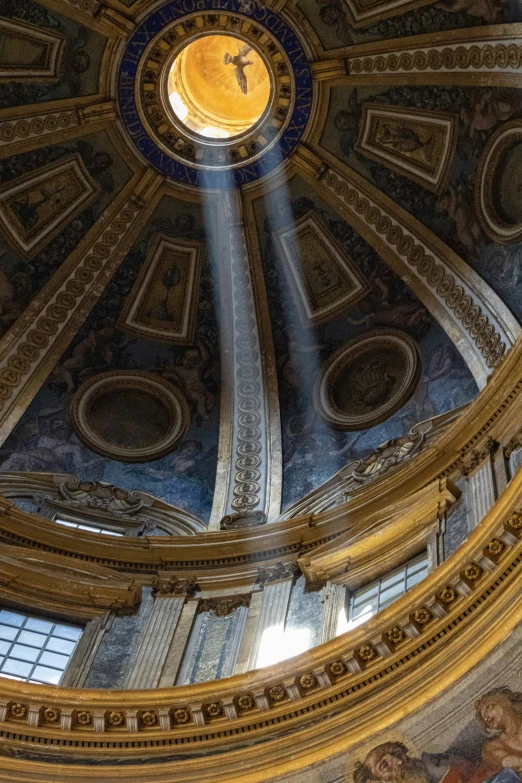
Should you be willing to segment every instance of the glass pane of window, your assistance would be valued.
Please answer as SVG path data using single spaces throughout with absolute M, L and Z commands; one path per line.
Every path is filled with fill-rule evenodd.
M 357 591 L 354 595 L 354 605 L 356 605 L 367 602 L 378 595 L 379 587 L 378 581 L 371 586 L 363 588 Z
M 20 644 L 15 644 L 10 654 L 11 657 L 20 659 L 32 662 L 36 661 L 40 652 L 39 648 L 25 646 Z
M 52 636 L 48 640 L 46 645 L 46 649 L 52 651 L 70 655 L 73 651 L 75 646 L 75 642 Z
M 380 592 L 380 605 L 381 605 L 404 594 L 404 583 L 402 579 L 401 581 L 397 583 L 385 590 Z
M 11 646 L 11 643 L 6 641 L 0 641 L 0 656 L 3 655 L 7 654 Z
M 42 633 L 49 634 L 52 630 L 54 624 L 50 622 L 43 620 L 39 618 L 28 618 L 26 622 L 24 627 L 25 629 Z
M 380 586 L 381 592 L 389 587 L 398 583 L 404 583 L 405 569 L 401 569 L 393 572 L 385 576 L 381 579 Z
M 8 624 L 0 624 L 0 675 L 14 679 L 53 684 L 58 684 L 82 633 L 82 628 L 58 623 L 38 617 L 28 617 L 11 613 L 6 610 L 0 610 L 0 612 L 7 621 L 12 620 L 17 622 L 17 626 Z
M 5 610 L 0 610 L 0 623 L 4 623 L 12 626 L 21 627 L 25 619 L 23 615 L 16 614 L 12 612 Z
M 0 625 L 0 639 L 9 640 L 14 640 L 19 632 L 18 629 L 10 626 Z
M 53 632 L 53 636 L 57 636 L 61 638 L 69 639 L 74 641 L 78 640 L 81 635 L 81 629 L 70 626 L 60 625 L 62 624 L 57 624 Z
M 81 530 L 84 530 L 92 532 L 100 532 L 100 528 L 82 524 L 80 524 L 76 527 Z
M 427 568 L 418 571 L 412 575 L 407 577 L 407 589 L 409 589 L 424 579 L 427 575 Z
M 67 665 L 70 656 L 61 655 L 50 651 L 46 651 L 41 654 L 40 663 L 57 668 L 63 671 Z
M 44 683 L 55 684 L 59 684 L 61 678 L 63 674 L 63 672 L 59 670 L 49 668 L 42 666 L 37 666 L 34 671 L 32 678 L 34 680 L 40 681 Z
M 62 525 L 73 528 L 77 528 L 77 524 L 63 520 L 57 519 L 54 520 L 54 521 Z
M 23 630 L 20 633 L 18 640 L 22 643 L 41 648 L 43 647 L 46 641 L 46 636 L 32 632 Z
M 366 615 L 369 617 L 376 613 L 378 610 L 378 604 L 377 597 L 375 597 L 368 601 L 362 603 L 358 606 L 353 608 L 350 619 L 355 619 L 362 615 Z
M 21 677 L 28 677 L 30 673 L 32 668 L 32 664 L 8 658 L 4 663 L 1 671 L 11 674 L 17 675 Z
M 384 575 L 379 580 L 361 588 L 352 595 L 350 603 L 349 621 L 348 626 L 353 628 L 388 606 L 404 594 L 405 590 L 417 583 L 428 574 L 427 554 L 422 554 L 403 566 Z

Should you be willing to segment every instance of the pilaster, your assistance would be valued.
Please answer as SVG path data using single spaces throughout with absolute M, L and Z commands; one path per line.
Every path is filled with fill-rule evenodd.
M 174 577 L 163 578 L 159 577 L 153 582 L 153 592 L 155 600 L 154 606 L 144 633 L 132 668 L 126 683 L 127 689 L 141 689 L 154 688 L 158 686 L 165 664 L 188 593 L 194 590 L 194 582 L 190 580 L 181 580 Z
M 328 641 L 338 636 L 340 613 L 347 610 L 347 591 L 345 586 L 336 584 L 329 581 L 325 585 L 323 594 L 324 604 L 321 633 L 321 643 Z

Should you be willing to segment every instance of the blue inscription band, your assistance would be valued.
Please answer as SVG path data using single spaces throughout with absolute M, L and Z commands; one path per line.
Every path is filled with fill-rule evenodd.
M 128 41 L 120 63 L 117 86 L 117 96 L 120 119 L 126 132 L 142 157 L 157 170 L 173 180 L 187 185 L 216 188 L 248 184 L 273 171 L 294 149 L 302 137 L 311 114 L 313 90 L 311 69 L 306 55 L 296 34 L 280 16 L 251 0 L 172 0 L 145 18 Z M 254 132 L 255 137 L 244 142 L 240 149 L 234 149 L 228 140 L 221 143 L 221 152 L 217 143 L 205 138 L 182 140 L 178 137 L 179 127 L 165 133 L 165 123 L 157 122 L 158 128 L 153 132 L 149 118 L 154 116 L 154 108 L 140 102 L 140 80 L 155 76 L 143 77 L 145 64 L 155 57 L 154 42 L 160 40 L 164 50 L 163 32 L 167 42 L 174 41 L 183 31 L 196 28 L 194 21 L 198 14 L 207 26 L 226 14 L 231 24 L 236 24 L 241 35 L 245 29 L 264 40 L 267 32 L 276 46 L 285 54 L 273 67 L 273 82 L 280 91 L 280 104 L 275 103 L 274 116 Z M 220 31 L 234 36 L 234 30 L 229 28 Z M 286 83 L 279 86 L 279 74 Z M 212 26 L 201 33 L 211 34 Z M 146 98 L 151 98 L 151 94 L 143 93 Z M 163 53 L 160 45 L 158 57 Z

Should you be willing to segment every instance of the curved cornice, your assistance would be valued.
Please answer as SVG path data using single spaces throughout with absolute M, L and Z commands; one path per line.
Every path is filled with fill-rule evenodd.
M 292 561 L 318 547 L 334 541 L 331 549 L 346 545 L 345 540 L 333 540 L 367 520 L 369 526 L 389 509 L 433 482 L 445 477 L 454 477 L 468 473 L 489 455 L 492 443 L 505 444 L 519 432 L 522 401 L 522 379 L 520 370 L 522 359 L 522 339 L 519 339 L 492 376 L 487 386 L 463 414 L 445 431 L 441 437 L 416 457 L 356 491 L 346 503 L 319 514 L 306 514 L 266 526 L 235 531 L 208 532 L 192 537 L 149 537 L 142 539 L 120 539 L 117 543 L 83 531 L 57 530 L 53 523 L 21 511 L 8 501 L 0 499 L 0 539 L 16 544 L 35 547 L 143 575 L 152 574 L 160 567 L 190 572 L 221 569 L 225 572 L 240 569 L 248 581 L 260 566 L 283 560 Z
M 312 763 L 360 740 L 411 712 L 460 677 L 508 635 L 522 617 L 522 473 L 518 473 L 495 506 L 462 547 L 436 571 L 397 602 L 364 625 L 306 653 L 275 666 L 222 680 L 196 685 L 149 691 L 96 691 L 52 688 L 5 680 L 0 683 L 0 717 L 4 742 L 11 748 L 42 749 L 89 758 L 103 753 L 104 760 L 177 756 L 175 761 L 126 769 L 127 781 L 164 781 L 174 774 L 186 781 L 261 781 L 273 776 L 274 745 L 277 741 L 278 774 Z M 89 767 L 60 767 L 68 780 L 88 777 Z M 217 702 L 223 706 L 222 718 L 210 719 L 204 705 Z M 104 781 L 118 780 L 124 770 L 103 766 Z M 39 764 L 31 780 L 44 780 Z M 227 765 L 223 765 L 223 751 L 227 751 Z M 26 772 L 34 765 L 24 760 Z M 60 772 L 53 766 L 54 781 Z M 17 766 L 13 759 L 9 774 Z

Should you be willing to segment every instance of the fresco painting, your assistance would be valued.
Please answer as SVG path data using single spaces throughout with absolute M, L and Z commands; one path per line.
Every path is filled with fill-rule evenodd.
M 158 206 L 151 219 L 76 337 L 0 451 L 0 471 L 68 472 L 89 480 L 102 480 L 128 490 L 139 489 L 205 519 L 209 516 L 216 472 L 219 430 L 219 341 L 214 302 L 214 285 L 208 260 L 203 264 L 199 292 L 196 333 L 194 343 L 187 346 L 168 345 L 161 340 L 145 339 L 124 333 L 115 324 L 159 232 L 176 239 L 199 242 L 204 238 L 201 210 L 197 206 L 165 197 Z M 180 389 L 190 407 L 191 423 L 184 439 L 172 453 L 154 462 L 131 464 L 114 461 L 99 456 L 87 448 L 74 434 L 70 419 L 69 409 L 74 393 L 83 382 L 102 372 L 133 369 L 146 370 L 157 374 Z M 154 417 L 154 411 L 144 411 L 146 417 Z
M 379 21 L 367 20 L 368 24 L 356 27 L 352 26 L 346 4 L 341 0 L 299 0 L 297 7 L 313 27 L 323 47 L 327 50 L 382 39 L 400 38 L 405 36 L 435 33 L 440 31 L 522 20 L 522 9 L 518 0 L 440 0 Z
M 319 486 L 350 460 L 363 457 L 386 440 L 403 435 L 416 423 L 469 402 L 477 394 L 477 387 L 469 370 L 448 336 L 404 283 L 355 232 L 334 213 L 298 176 L 288 182 L 288 192 L 282 189 L 272 194 L 268 207 L 259 200 L 254 203 L 275 342 L 282 423 L 283 457 L 283 509 Z M 384 422 L 367 430 L 356 432 L 343 432 L 329 427 L 320 417 L 313 402 L 313 386 L 323 363 L 344 344 L 374 328 L 403 330 L 417 342 L 420 355 L 420 377 L 414 392 L 405 405 Z M 291 289 L 283 272 L 273 233 L 291 225 L 309 212 L 316 213 L 352 260 L 369 286 L 369 292 L 355 304 L 324 323 L 306 328 L 302 326 Z
M 87 95 L 95 95 L 98 91 L 103 52 L 108 39 L 98 33 L 85 27 L 68 17 L 50 10 L 30 0 L 2 0 L 1 17 L 33 25 L 65 37 L 64 49 L 61 55 L 57 77 L 45 79 L 36 83 L 14 80 L 0 84 L 0 108 L 71 98 Z M 19 45 L 16 50 L 19 54 Z
M 0 161 L 0 180 L 4 185 L 3 190 L 8 190 L 9 183 L 29 172 L 37 176 L 47 165 L 50 171 L 61 164 L 62 160 L 76 155 L 81 158 L 82 166 L 98 191 L 95 200 L 88 204 L 77 214 L 70 213 L 56 236 L 44 236 L 44 246 L 27 260 L 13 248 L 13 243 L 3 234 L 0 224 L 0 337 L 3 336 L 33 298 L 71 253 L 125 184 L 130 179 L 131 173 L 104 132 L 100 132 L 81 139 L 14 156 Z M 25 230 L 32 234 L 38 229 L 39 217 L 28 216 L 26 207 L 25 218 L 31 225 Z M 44 198 L 41 193 L 37 200 Z
M 328 116 L 321 139 L 323 147 L 356 170 L 430 229 L 478 272 L 508 305 L 517 318 L 522 319 L 522 304 L 515 290 L 522 277 L 522 243 L 500 245 L 493 242 L 482 229 L 474 205 L 474 187 L 479 160 L 489 139 L 502 124 L 522 117 L 522 90 L 513 88 L 430 87 L 410 86 L 390 88 L 380 92 L 378 88 L 332 89 Z M 447 183 L 438 195 L 413 180 L 354 149 L 365 106 L 371 102 L 389 108 L 392 104 L 417 109 L 454 113 L 459 106 L 459 120 L 456 150 L 449 170 Z

